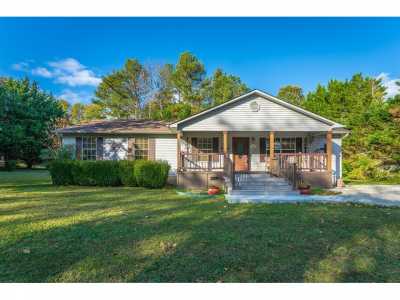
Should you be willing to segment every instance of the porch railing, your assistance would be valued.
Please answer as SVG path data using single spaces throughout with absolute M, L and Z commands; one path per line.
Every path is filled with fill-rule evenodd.
M 282 177 L 288 180 L 288 181 L 292 186 L 295 190 L 303 181 L 302 176 L 302 172 L 313 171 L 327 171 L 327 153 L 280 153 L 282 154 L 277 154 L 272 162 L 271 169 L 271 173 L 276 176 Z
M 183 170 L 219 170 L 224 169 L 224 155 L 221 153 L 189 153 L 181 152 L 181 165 Z
M 298 170 L 305 171 L 323 171 L 327 170 L 327 153 L 281 153 L 275 155 L 278 165 L 280 169 L 288 169 L 290 164 L 296 164 Z

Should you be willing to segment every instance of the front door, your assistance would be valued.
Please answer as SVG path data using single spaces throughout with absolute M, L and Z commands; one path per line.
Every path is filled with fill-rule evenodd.
M 234 169 L 236 172 L 240 171 L 244 172 L 249 171 L 249 138 L 243 137 L 235 137 L 232 139 L 233 149 Z

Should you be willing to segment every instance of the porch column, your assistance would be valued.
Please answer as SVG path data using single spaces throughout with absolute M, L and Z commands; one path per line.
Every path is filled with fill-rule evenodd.
M 182 133 L 181 131 L 177 131 L 177 171 L 181 171 L 180 170 L 182 166 L 181 165 L 181 141 Z
M 273 165 L 274 153 L 274 133 L 272 130 L 269 134 L 269 146 L 270 154 L 269 159 L 270 171 Z
M 326 145 L 327 163 L 327 170 L 330 174 L 332 171 L 332 129 L 329 129 L 326 136 Z
M 223 133 L 223 151 L 224 157 L 228 157 L 228 133 L 229 132 L 225 131 Z

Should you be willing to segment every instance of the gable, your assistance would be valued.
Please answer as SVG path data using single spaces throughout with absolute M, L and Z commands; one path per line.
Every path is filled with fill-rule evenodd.
M 242 98 L 237 101 L 233 101 L 209 111 L 178 123 L 178 130 L 193 131 L 327 131 L 334 123 L 319 119 L 288 107 L 278 103 L 256 93 L 252 93 L 247 96 Z M 257 111 L 251 106 L 258 106 Z

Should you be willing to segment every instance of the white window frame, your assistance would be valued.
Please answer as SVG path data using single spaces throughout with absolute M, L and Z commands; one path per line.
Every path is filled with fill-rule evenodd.
M 86 136 L 82 137 L 82 152 L 81 154 L 82 160 L 97 160 L 97 137 L 91 136 Z M 94 152 L 95 154 L 93 159 L 93 154 L 87 155 L 87 152 L 85 156 L 85 150 L 88 151 L 93 151 L 93 148 L 85 149 L 85 139 L 91 139 L 90 143 L 86 142 L 86 145 L 90 145 L 93 146 L 93 138 L 94 140 Z M 88 158 L 89 157 L 91 158 Z
M 147 137 L 135 137 L 134 148 L 134 159 L 137 160 L 149 160 L 149 138 Z M 145 145 L 145 147 L 141 149 L 138 149 L 138 140 L 141 140 L 141 145 Z M 141 154 L 142 155 L 138 155 L 137 152 L 140 152 Z M 146 156 L 143 155 L 143 153 L 146 153 Z M 143 142 L 142 144 L 142 141 L 146 141 L 145 143 Z
M 298 137 L 275 137 L 274 146 L 274 153 L 296 153 L 296 138 Z M 288 142 L 290 143 L 292 147 L 290 148 L 282 148 L 282 141 L 283 139 L 287 139 L 291 140 Z M 267 137 L 266 142 L 266 154 L 269 158 L 270 155 L 269 148 L 269 140 Z M 304 146 L 304 141 L 302 143 Z M 282 152 L 285 151 L 287 152 Z

